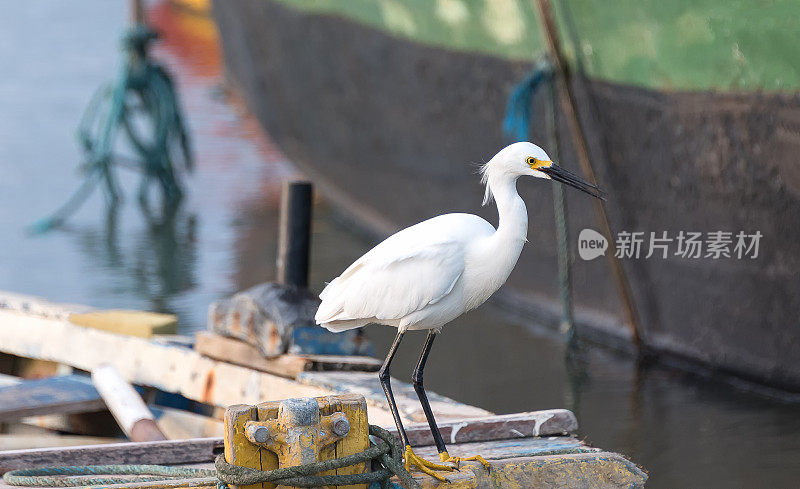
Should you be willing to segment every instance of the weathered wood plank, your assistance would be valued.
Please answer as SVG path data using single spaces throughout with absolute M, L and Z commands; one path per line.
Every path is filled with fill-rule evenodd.
M 224 429 L 222 420 L 194 413 L 173 408 L 150 405 L 149 408 L 155 417 L 158 426 L 168 439 L 178 440 L 195 438 L 216 437 L 222 437 L 224 433 Z
M 488 473 L 485 468 L 476 462 L 466 462 L 459 471 L 443 472 L 449 482 L 441 483 L 428 476 L 415 472 L 414 477 L 424 489 L 525 489 L 529 488 L 542 489 L 559 489 L 570 488 L 593 489 L 643 489 L 648 475 L 640 468 L 619 454 L 598 451 L 593 453 L 586 453 L 551 455 L 497 459 L 488 459 L 492 469 Z M 462 456 L 472 452 L 457 452 Z
M 46 318 L 67 320 L 70 314 L 88 312 L 93 310 L 93 308 L 81 305 L 56 303 L 48 301 L 38 297 L 15 293 L 7 291 L 0 291 L 0 310 L 13 311 Z
M 21 468 L 29 468 L 62 465 L 127 464 L 177 464 L 204 463 L 212 461 L 217 453 L 221 453 L 223 446 L 222 438 L 200 438 L 200 439 L 130 443 L 116 443 L 99 446 L 64 447 L 26 450 L 18 450 L 0 451 L 0 473 Z
M 0 421 L 5 422 L 13 421 L 30 416 L 58 413 L 62 414 L 95 411 L 105 409 L 105 404 L 95 388 L 89 380 L 84 377 L 73 375 L 31 380 L 27 380 L 0 388 Z
M 79 314 L 70 314 L 68 320 L 72 323 L 77 325 L 125 335 L 149 338 L 157 334 L 175 334 L 178 320 L 176 315 L 144 311 L 126 310 L 98 310 Z
M 348 392 L 363 395 L 370 406 L 386 407 L 385 397 L 376 373 L 343 372 L 304 372 L 299 375 L 297 380 L 304 384 L 340 393 Z M 438 420 L 442 421 L 491 416 L 493 413 L 480 408 L 463 404 L 451 399 L 428 391 L 429 402 Z M 426 420 L 413 387 L 409 384 L 392 379 L 392 388 L 399 411 L 403 417 L 416 422 L 422 422 Z
M 47 436 L 33 435 L 0 434 L 0 450 L 22 450 L 49 447 L 67 447 L 93 445 L 105 444 L 118 442 L 120 440 L 112 438 L 55 434 Z
M 451 454 L 458 456 L 468 456 L 480 452 L 492 466 L 491 474 L 476 462 L 464 462 L 460 470 L 444 473 L 450 481 L 447 488 L 516 489 L 531 487 L 542 489 L 573 487 L 593 489 L 642 488 L 648 475 L 638 467 L 620 455 L 586 447 L 579 441 L 570 437 L 543 438 L 539 437 L 501 442 L 461 444 L 452 447 Z M 17 468 L 56 465 L 70 465 L 120 463 L 193 464 L 207 463 L 213 459 L 213 452 L 221 449 L 221 443 L 199 440 L 114 444 L 90 447 L 19 450 L 0 452 L 0 473 Z M 425 489 L 443 487 L 430 477 L 415 472 L 415 477 Z M 432 460 L 436 458 L 435 446 L 417 450 L 419 454 Z M 192 460 L 204 457 L 204 461 Z
M 448 451 L 451 455 L 466 457 L 478 454 L 488 460 L 535 456 L 562 452 L 566 453 L 599 451 L 599 449 L 588 447 L 575 437 L 567 436 L 556 436 L 554 437 L 532 437 L 508 440 L 500 440 L 465 443 L 448 446 Z M 434 460 L 438 460 L 438 452 L 436 446 L 430 445 L 413 449 L 420 456 Z
M 376 371 L 380 368 L 381 362 L 374 358 L 358 356 L 312 355 L 300 355 L 286 354 L 271 358 L 267 358 L 254 346 L 243 341 L 209 332 L 197 332 L 195 342 L 194 350 L 207 357 L 289 378 L 295 378 L 304 371 L 350 370 L 363 371 Z
M 239 402 L 257 403 L 263 400 L 327 395 L 328 391 L 309 385 L 304 385 L 273 375 L 208 359 L 193 350 L 73 325 L 66 321 L 49 319 L 0 310 L 0 351 L 25 357 L 51 360 L 89 371 L 103 364 L 113 365 L 127 381 L 139 385 L 155 387 L 165 391 L 179 393 L 190 399 L 224 407 Z
M 502 415 L 497 415 L 474 419 L 468 419 L 438 423 L 439 428 L 446 443 L 454 444 L 483 441 L 503 440 L 537 436 L 563 435 L 576 431 L 578 427 L 577 420 L 572 412 L 564 409 L 554 409 L 550 410 Z M 433 445 L 434 442 L 427 423 L 419 423 L 407 426 L 406 431 L 410 441 L 414 446 Z M 390 428 L 391 433 L 397 435 L 395 428 Z
M 190 399 L 218 406 L 226 406 L 239 403 L 256 404 L 263 401 L 299 397 L 318 397 L 335 393 L 353 393 L 366 395 L 370 419 L 377 424 L 391 424 L 391 415 L 375 374 L 352 372 L 304 372 L 298 376 L 299 382 L 264 372 L 209 359 L 190 349 L 78 326 L 65 321 L 32 316 L 0 310 L 0 351 L 24 357 L 50 360 L 89 371 L 103 364 L 110 364 L 118 370 L 124 379 L 133 384 L 153 387 L 169 392 L 178 393 Z M 491 415 L 487 411 L 429 393 L 434 410 L 441 421 Z M 395 382 L 396 397 L 401 410 L 401 416 L 407 421 L 424 421 L 424 415 L 411 385 Z
M 546 447 L 575 448 L 575 438 L 557 437 L 553 440 L 545 440 L 541 437 L 577 430 L 577 423 L 571 412 L 564 410 L 549 410 L 536 412 L 494 416 L 483 418 L 441 423 L 443 435 L 453 446 L 450 452 L 473 449 L 476 444 L 469 442 L 486 442 L 492 440 L 503 440 L 502 446 L 513 444 L 528 450 L 528 456 L 532 449 Z M 191 440 L 151 443 L 129 443 L 103 447 L 102 450 L 93 450 L 89 447 L 71 449 L 57 456 L 65 465 L 79 465 L 93 456 L 96 464 L 115 463 L 126 446 L 130 451 L 131 463 L 156 463 L 171 464 L 210 461 L 213 447 L 223 447 L 222 438 L 204 438 Z M 0 468 L 14 460 L 21 464 L 46 459 L 46 455 L 35 451 L 29 454 L 0 452 Z M 427 424 L 412 424 L 406 428 L 412 443 L 432 445 Z M 539 441 L 514 440 L 520 433 L 531 438 L 538 424 Z M 155 447 L 155 457 L 148 451 L 150 447 Z M 193 454 L 193 460 L 187 460 L 187 453 Z M 391 426 L 393 422 L 387 421 L 384 426 Z M 420 450 L 434 450 L 434 448 L 420 448 Z M 206 454 L 207 458 L 202 458 L 201 454 Z M 170 455 L 174 449 L 175 456 Z

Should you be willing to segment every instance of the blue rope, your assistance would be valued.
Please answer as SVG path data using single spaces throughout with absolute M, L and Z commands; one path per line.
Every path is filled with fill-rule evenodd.
M 550 80 L 553 72 L 550 63 L 542 59 L 525 78 L 516 85 L 509 98 L 507 105 L 505 118 L 503 124 L 503 131 L 507 139 L 515 142 L 528 140 L 532 118 L 532 102 L 535 94 L 545 81 Z

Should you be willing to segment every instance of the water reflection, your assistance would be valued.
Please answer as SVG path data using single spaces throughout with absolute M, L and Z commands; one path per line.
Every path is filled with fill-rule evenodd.
M 86 226 L 65 232 L 75 240 L 80 251 L 88 261 L 95 263 L 117 278 L 114 282 L 114 293 L 123 296 L 129 295 L 144 299 L 155 312 L 178 312 L 171 304 L 174 297 L 192 290 L 198 285 L 197 274 L 198 246 L 197 239 L 198 219 L 195 213 L 173 205 L 166 205 L 160 214 L 154 214 L 152 209 L 141 207 L 145 225 L 137 229 L 126 228 L 121 232 L 118 205 L 112 205 L 107 210 L 103 223 L 96 227 Z

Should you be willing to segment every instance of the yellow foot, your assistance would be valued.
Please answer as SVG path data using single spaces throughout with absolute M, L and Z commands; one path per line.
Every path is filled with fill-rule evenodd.
M 478 461 L 489 471 L 491 470 L 491 466 L 482 456 L 478 455 L 467 457 L 452 457 L 446 451 L 440 453 L 440 458 L 442 462 L 454 464 L 455 468 L 458 469 L 461 462 L 466 461 Z
M 446 482 L 445 477 L 435 473 L 434 470 L 449 471 L 453 471 L 455 467 L 448 465 L 444 465 L 431 462 L 420 457 L 414 453 L 410 445 L 407 445 L 404 457 L 405 462 L 404 463 L 406 471 L 410 471 L 411 465 L 415 466 L 424 473 L 442 482 Z

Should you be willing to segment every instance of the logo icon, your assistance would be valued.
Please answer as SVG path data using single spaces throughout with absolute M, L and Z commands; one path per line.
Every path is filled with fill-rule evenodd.
M 582 230 L 579 235 L 578 242 L 578 251 L 579 255 L 583 260 L 588 261 L 592 260 L 604 254 L 608 248 L 608 242 L 606 238 L 595 230 L 586 228 Z

